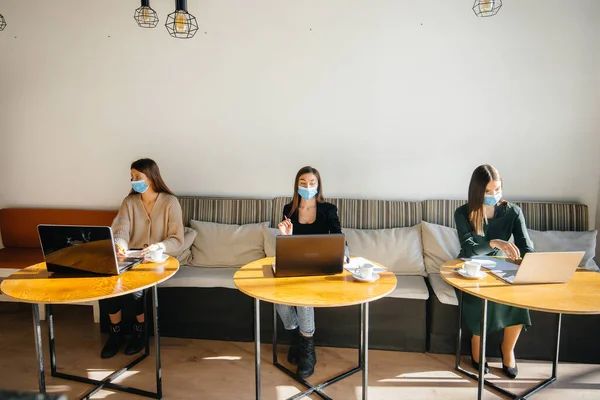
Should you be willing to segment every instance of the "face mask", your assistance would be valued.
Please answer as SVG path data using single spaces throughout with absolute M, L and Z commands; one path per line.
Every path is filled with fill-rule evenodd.
M 310 200 L 316 195 L 318 191 L 318 187 L 307 188 L 299 186 L 298 189 L 298 193 L 302 198 L 306 200 Z
M 133 190 L 141 194 L 142 193 L 144 193 L 149 187 L 144 180 L 140 180 L 138 181 L 132 181 L 131 184 Z
M 493 206 L 497 204 L 500 200 L 502 197 L 502 192 L 500 192 L 495 195 L 485 195 L 484 198 L 484 205 L 489 206 Z

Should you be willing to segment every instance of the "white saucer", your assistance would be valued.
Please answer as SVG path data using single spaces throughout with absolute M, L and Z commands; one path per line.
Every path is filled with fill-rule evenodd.
M 169 256 L 167 254 L 163 254 L 161 259 L 157 260 L 152 259 L 149 257 L 145 257 L 145 260 L 148 261 L 152 262 L 157 263 L 163 262 L 167 260 Z
M 374 272 L 372 273 L 372 277 L 369 279 L 365 279 L 363 278 L 359 275 L 351 272 L 351 275 L 357 280 L 363 282 L 373 282 L 380 278 L 379 274 L 378 274 Z
M 463 268 L 459 269 L 456 269 L 456 272 L 465 278 L 475 280 L 483 278 L 488 275 L 487 274 L 486 272 L 480 270 L 478 276 L 472 276 L 467 274 L 465 269 Z

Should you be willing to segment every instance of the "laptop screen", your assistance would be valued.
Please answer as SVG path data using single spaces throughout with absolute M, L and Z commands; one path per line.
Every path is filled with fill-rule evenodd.
M 74 270 L 105 274 L 113 274 L 117 272 L 117 265 L 111 231 L 109 227 L 87 226 L 38 225 L 38 231 L 48 271 L 53 272 L 69 272 Z

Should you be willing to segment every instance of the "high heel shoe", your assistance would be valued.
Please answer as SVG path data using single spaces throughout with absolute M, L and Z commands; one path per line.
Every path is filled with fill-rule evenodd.
M 472 347 L 471 349 L 471 362 L 472 366 L 475 370 L 479 371 L 479 363 L 475 361 L 473 356 L 472 353 Z M 488 374 L 489 372 L 489 367 L 487 361 L 486 361 L 484 365 L 484 374 Z
M 502 360 L 502 370 L 503 372 L 507 377 L 511 379 L 515 379 L 517 377 L 518 371 L 516 360 L 515 361 L 515 367 L 511 367 L 504 365 L 503 358 L 503 354 L 502 347 L 500 344 L 500 352 Z

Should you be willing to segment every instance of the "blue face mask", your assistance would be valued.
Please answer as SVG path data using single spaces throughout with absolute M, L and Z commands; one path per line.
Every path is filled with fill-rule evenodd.
M 298 186 L 298 193 L 302 198 L 306 200 L 310 200 L 315 197 L 318 191 L 318 187 L 305 188 L 305 187 Z
M 133 190 L 141 194 L 142 193 L 144 193 L 149 187 L 144 180 L 140 180 L 138 181 L 132 181 L 131 184 Z
M 500 200 L 502 197 L 502 192 L 500 192 L 495 195 L 485 195 L 484 198 L 484 205 L 489 206 L 493 206 L 497 204 Z

